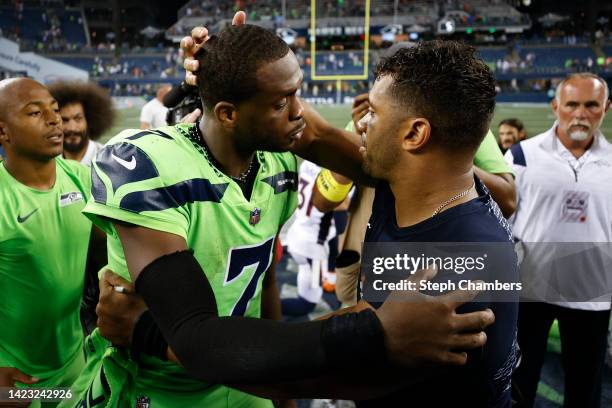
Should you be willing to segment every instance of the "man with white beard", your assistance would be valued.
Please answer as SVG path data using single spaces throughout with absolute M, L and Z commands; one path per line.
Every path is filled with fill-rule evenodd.
M 610 106 L 608 85 L 601 77 L 588 73 L 577 73 L 567 77 L 558 85 L 552 107 L 557 120 L 550 130 L 515 145 L 505 154 L 516 175 L 518 203 L 513 223 L 514 236 L 527 248 L 534 244 L 561 247 L 567 243 L 612 242 L 612 148 L 599 129 Z M 565 373 L 565 407 L 600 407 L 601 387 L 610 310 L 610 294 L 602 296 L 585 296 L 577 301 L 563 301 L 561 296 L 554 298 L 548 294 L 542 302 L 522 302 L 519 309 L 518 340 L 522 353 L 521 364 L 513 376 L 523 401 L 517 406 L 526 407 L 533 406 L 541 368 L 544 360 L 549 329 L 555 318 L 559 321 L 562 349 L 562 361 Z M 594 285 L 599 274 L 611 273 L 587 266 L 589 262 L 581 262 L 565 280 L 573 288 Z M 556 283 L 539 273 L 539 277 L 552 287 Z M 559 274 L 564 265 L 560 262 L 554 265 L 555 273 Z M 529 282 L 522 286 L 529 291 Z M 541 268 L 544 261 L 535 263 Z

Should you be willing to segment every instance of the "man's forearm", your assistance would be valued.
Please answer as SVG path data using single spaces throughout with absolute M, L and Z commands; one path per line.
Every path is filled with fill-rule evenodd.
M 374 185 L 376 181 L 363 172 L 362 165 L 363 158 L 359 150 L 361 143 L 359 137 L 354 133 L 348 132 L 334 127 L 330 124 L 311 106 L 302 101 L 305 111 L 304 115 L 307 125 L 302 137 L 292 150 L 298 155 L 325 168 L 341 174 L 361 184 Z
M 379 320 L 373 312 L 365 312 L 338 317 L 322 322 L 290 324 L 263 319 L 255 319 L 235 317 L 218 317 L 214 294 L 199 265 L 188 250 L 160 258 L 143 270 L 136 282 L 136 291 L 142 295 L 165 338 L 185 369 L 194 377 L 207 382 L 241 384 L 245 385 L 265 382 L 275 384 L 283 381 L 314 377 L 341 367 L 364 365 L 377 366 L 386 362 L 386 350 L 383 330 Z
M 490 191 L 493 198 L 499 206 L 504 216 L 508 218 L 515 212 L 517 203 L 516 196 L 516 190 L 514 180 L 511 174 L 506 173 L 494 174 L 485 171 L 475 166 L 474 167 L 474 172 L 482 181 Z
M 327 198 L 319 189 L 317 183 L 314 187 L 311 200 L 315 208 L 324 213 L 336 210 L 346 199 L 348 192 L 346 194 L 341 200 L 334 201 Z M 347 186 L 352 185 L 352 180 L 338 173 L 331 172 L 330 171 L 331 175 L 338 184 Z M 322 177 L 320 173 L 318 177 Z
M 276 278 L 276 251 L 273 256 L 275 258 L 265 275 L 262 287 L 261 308 L 261 318 L 279 321 L 283 318 L 282 317 L 280 295 Z

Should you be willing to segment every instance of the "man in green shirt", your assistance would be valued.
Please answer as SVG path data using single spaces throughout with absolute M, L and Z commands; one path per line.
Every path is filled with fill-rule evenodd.
M 6 152 L 6 160 L 0 163 L 0 198 L 3 208 L 0 218 L 0 346 L 0 387 L 31 385 L 38 387 L 66 387 L 72 384 L 83 365 L 82 343 L 83 335 L 79 314 L 84 281 L 84 271 L 92 223 L 80 213 L 90 193 L 90 172 L 85 166 L 61 159 L 63 136 L 58 104 L 45 87 L 32 79 L 20 78 L 0 81 L 0 140 Z

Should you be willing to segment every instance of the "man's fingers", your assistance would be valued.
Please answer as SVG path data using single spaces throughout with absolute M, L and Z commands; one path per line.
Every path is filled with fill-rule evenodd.
M 14 381 L 20 382 L 24 384 L 33 384 L 38 383 L 39 379 L 26 374 L 15 368 L 13 370 L 12 377 Z
M 355 107 L 361 104 L 365 101 L 367 101 L 369 97 L 369 94 L 367 93 L 362 93 L 364 94 L 357 95 L 354 100 L 353 105 L 353 107 Z
M 353 109 L 351 114 L 353 121 L 357 123 L 367 114 L 369 107 L 369 105 L 363 105 Z
M 432 279 L 436 276 L 437 272 L 437 269 L 435 265 L 433 265 L 428 268 L 424 269 L 420 269 L 410 276 L 409 281 L 416 283 L 418 285 L 422 280 L 428 281 Z
M 197 86 L 198 84 L 197 76 L 192 73 L 188 71 L 187 70 L 185 77 L 185 81 L 188 85 Z
M 366 102 L 364 103 L 363 103 L 353 107 L 352 110 L 352 114 L 353 116 L 358 113 L 365 111 L 369 108 L 369 104 L 370 103 Z
M 110 270 L 106 269 L 104 269 L 99 280 L 99 288 L 101 292 L 112 287 L 112 286 L 106 276 L 108 272 L 109 273 L 113 273 Z
M 134 291 L 133 284 L 125 279 L 109 270 L 105 273 L 104 278 L 111 286 L 116 287 L 122 287 L 125 289 L 121 292 L 128 293 L 133 293 Z
M 444 363 L 452 365 L 462 365 L 466 364 L 467 360 L 467 353 L 465 352 L 448 352 L 444 355 L 443 359 L 443 363 Z
M 450 348 L 457 350 L 468 350 L 477 348 L 482 347 L 486 343 L 487 339 L 485 332 L 478 332 L 478 333 L 457 334 L 451 341 Z
M 197 59 L 191 58 L 185 58 L 183 64 L 184 69 L 189 72 L 196 72 L 199 68 L 199 63 Z
M 422 269 L 417 271 L 406 279 L 404 281 L 412 282 L 413 287 L 405 290 L 398 289 L 391 292 L 386 300 L 395 301 L 424 301 L 427 297 L 419 292 L 420 282 L 424 280 L 428 281 L 434 278 L 437 272 L 435 266 L 432 266 L 427 269 Z
M 237 11 L 233 18 L 232 23 L 232 25 L 238 26 L 236 25 L 242 25 L 246 23 L 246 13 L 243 11 Z
M 207 41 L 209 37 L 207 36 L 200 42 L 198 42 L 191 37 L 185 37 L 181 40 L 180 45 L 180 49 L 184 52 L 185 57 L 189 58 L 194 56 L 198 53 L 205 41 Z
M 201 26 L 198 26 L 193 28 L 191 32 L 191 36 L 196 44 L 201 44 L 207 40 L 208 38 L 208 31 L 205 27 Z
M 446 294 L 440 297 L 440 301 L 441 300 L 448 303 L 451 308 L 455 309 L 465 303 L 472 301 L 481 291 L 477 290 L 457 290 Z
M 459 333 L 481 331 L 495 322 L 495 314 L 489 309 L 484 309 L 486 310 L 462 314 L 457 314 L 453 316 L 453 321 L 455 325 L 455 331 Z
M 200 109 L 198 108 L 181 118 L 179 122 L 182 123 L 195 123 L 202 113 Z
M 181 39 L 180 44 L 180 49 L 189 54 L 191 53 L 191 50 L 195 47 L 195 43 L 192 37 L 186 36 Z

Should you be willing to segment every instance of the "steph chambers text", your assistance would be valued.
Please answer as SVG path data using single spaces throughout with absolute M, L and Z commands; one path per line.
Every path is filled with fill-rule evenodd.
M 407 291 L 430 291 L 443 293 L 448 291 L 463 290 L 492 291 L 522 291 L 522 283 L 518 282 L 503 282 L 496 280 L 492 282 L 474 281 L 470 280 L 448 281 L 435 282 L 423 280 L 417 282 L 405 280 L 397 282 L 387 282 L 379 279 L 373 281 L 373 289 L 377 291 L 394 291 L 398 290 Z

